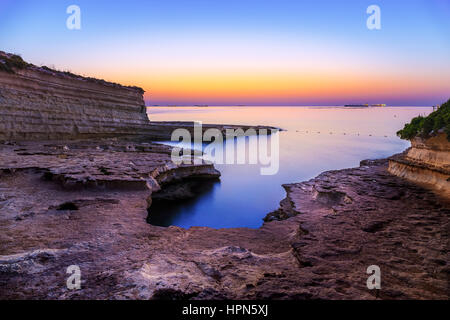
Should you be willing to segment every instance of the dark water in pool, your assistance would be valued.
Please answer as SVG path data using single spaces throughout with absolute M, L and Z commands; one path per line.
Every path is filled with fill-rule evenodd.
M 260 165 L 229 165 L 219 164 L 215 166 L 222 174 L 220 181 L 211 181 L 198 190 L 199 194 L 195 198 L 174 202 L 155 201 L 149 211 L 149 223 L 164 226 L 174 225 L 186 228 L 194 226 L 206 226 L 216 228 L 249 227 L 254 229 L 262 225 L 262 218 L 268 213 L 278 208 L 278 204 L 286 196 L 282 184 L 304 181 L 312 178 L 324 171 L 358 166 L 361 160 L 368 159 L 383 158 L 402 151 L 409 146 L 409 142 L 400 140 L 395 133 L 414 116 L 428 114 L 433 110 L 427 107 L 394 107 L 353 109 L 333 107 L 153 107 L 148 110 L 151 120 L 160 121 L 189 120 L 207 123 L 268 125 L 280 127 L 286 130 L 280 133 L 280 153 L 279 170 L 277 174 L 264 176 L 260 174 Z

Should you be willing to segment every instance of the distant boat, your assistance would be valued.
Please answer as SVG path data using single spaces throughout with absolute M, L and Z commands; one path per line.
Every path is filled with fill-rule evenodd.
M 376 107 L 386 107 L 386 104 L 372 104 L 369 106 Z
M 194 105 L 194 107 L 208 107 L 208 105 Z
M 349 105 L 344 105 L 344 107 L 369 107 L 369 104 L 347 104 Z

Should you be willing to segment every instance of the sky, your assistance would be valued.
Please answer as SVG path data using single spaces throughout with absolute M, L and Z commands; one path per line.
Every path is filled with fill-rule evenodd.
M 450 0 L 349 0 L 343 1 L 325 0 L 303 1 L 269 0 L 148 1 L 62 0 L 0 0 L 0 50 L 19 54 L 28 62 L 129 85 L 136 85 L 144 88 L 146 105 L 336 105 L 356 103 L 385 103 L 389 105 L 418 106 L 434 105 L 450 98 Z M 78 5 L 81 11 L 81 30 L 67 29 L 66 22 L 70 15 L 65 11 L 69 5 Z M 366 23 L 370 15 L 365 11 L 372 4 L 378 5 L 381 13 L 381 30 L 368 30 Z

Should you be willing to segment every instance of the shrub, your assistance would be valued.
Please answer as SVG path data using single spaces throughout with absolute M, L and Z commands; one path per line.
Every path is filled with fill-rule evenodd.
M 7 61 L 1 60 L 0 61 L 0 71 L 2 71 L 10 73 L 14 73 L 14 72 L 10 65 L 5 62 Z
M 19 55 L 13 55 L 8 59 L 9 64 L 13 67 L 19 69 L 23 69 L 28 66 L 28 62 L 27 64 Z
M 5 56 L 7 55 L 0 57 L 0 71 L 4 71 L 10 73 L 14 73 L 15 68 L 16 69 L 23 69 L 29 65 L 18 55 Z
M 439 109 L 433 112 L 427 117 L 420 116 L 413 118 L 411 122 L 405 125 L 403 129 L 397 132 L 397 135 L 404 139 L 411 139 L 417 136 L 424 138 L 430 137 L 430 135 L 435 134 L 442 129 L 447 134 L 447 138 L 450 142 L 450 99 L 442 105 Z

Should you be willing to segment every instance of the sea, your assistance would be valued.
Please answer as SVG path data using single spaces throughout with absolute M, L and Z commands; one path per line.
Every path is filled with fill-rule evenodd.
M 277 127 L 283 129 L 278 135 L 277 151 L 279 156 L 277 172 L 269 175 L 261 174 L 262 163 L 227 164 L 219 163 L 214 165 L 221 173 L 220 180 L 207 183 L 194 198 L 185 200 L 153 205 L 149 210 L 148 223 L 161 226 L 176 226 L 187 228 L 196 226 L 216 228 L 257 228 L 261 226 L 266 215 L 279 207 L 279 203 L 286 195 L 282 185 L 311 179 L 325 171 L 357 167 L 361 160 L 385 158 L 403 151 L 410 146 L 409 142 L 399 138 L 396 133 L 400 129 L 415 116 L 432 113 L 432 107 L 367 107 L 363 108 L 302 106 L 234 106 L 172 107 L 148 107 L 147 112 L 151 121 L 194 121 L 211 124 L 254 125 L 263 125 Z M 179 142 L 165 141 L 161 143 L 177 146 Z

